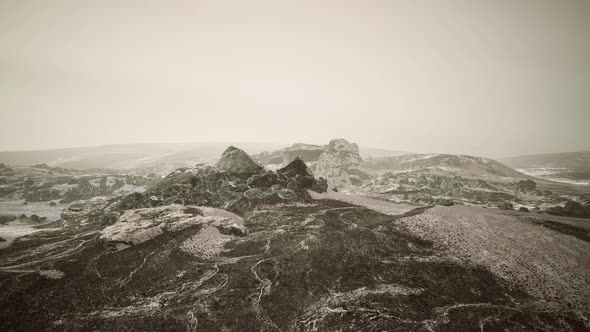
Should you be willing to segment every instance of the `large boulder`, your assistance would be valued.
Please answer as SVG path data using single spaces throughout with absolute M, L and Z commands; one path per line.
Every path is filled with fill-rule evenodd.
M 153 208 L 147 208 L 131 210 L 127 210 L 118 218 L 117 222 L 100 231 L 99 242 L 103 243 L 105 247 L 117 251 L 123 250 L 153 239 L 167 232 L 177 232 L 198 225 L 202 228 L 210 225 L 219 229 L 221 233 L 242 236 L 248 234 L 241 217 L 226 211 L 207 207 L 187 206 L 174 204 Z
M 292 179 L 296 182 L 298 187 L 302 189 L 308 189 L 313 185 L 314 181 L 314 177 L 312 172 L 310 168 L 306 165 L 304 161 L 301 157 L 297 157 L 293 161 L 283 168 L 279 169 L 276 173 L 283 175 L 288 178 Z
M 520 180 L 516 185 L 518 190 L 526 193 L 527 192 L 531 192 L 536 190 L 536 182 L 532 180 L 528 179 L 529 180 Z
M 564 207 L 564 213 L 567 215 L 576 216 L 580 217 L 585 215 L 585 209 L 580 203 L 573 201 L 569 200 L 571 201 L 567 201 Z
M 224 152 L 221 157 L 219 161 L 215 165 L 216 167 L 229 173 L 240 174 L 255 174 L 263 170 L 265 168 L 257 162 L 248 154 L 244 151 L 240 149 L 233 146 L 229 146 Z
M 306 164 L 304 160 L 300 157 L 297 157 L 286 166 L 276 171 L 285 175 L 288 177 L 302 176 L 313 177 L 313 174 L 310 168 Z

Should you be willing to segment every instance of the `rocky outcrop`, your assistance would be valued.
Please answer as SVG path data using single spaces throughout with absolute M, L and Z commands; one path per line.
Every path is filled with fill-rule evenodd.
M 329 143 L 325 149 L 323 154 L 320 158 L 320 161 L 332 160 L 339 165 L 349 167 L 357 166 L 363 161 L 360 155 L 358 145 L 355 143 L 351 143 L 344 139 L 332 139 Z
M 117 251 L 123 250 L 153 239 L 167 232 L 177 232 L 198 225 L 202 228 L 210 225 L 218 228 L 221 233 L 242 236 L 248 234 L 242 219 L 236 215 L 222 210 L 210 208 L 174 204 L 160 207 L 128 210 L 123 213 L 114 224 L 105 228 L 100 232 L 99 241 L 108 248 Z
M 255 174 L 265 169 L 249 155 L 241 149 L 231 146 L 225 150 L 220 159 L 215 166 L 220 169 L 230 173 L 241 174 Z
M 285 167 L 277 171 L 265 170 L 251 159 L 249 155 L 243 151 L 230 146 L 223 155 L 217 166 L 198 164 L 193 167 L 181 168 L 173 172 L 143 193 L 136 193 L 125 197 L 116 203 L 118 211 L 174 204 L 205 206 L 220 208 L 240 214 L 260 204 L 272 204 L 288 201 L 309 199 L 307 189 L 311 188 L 314 183 L 314 177 L 311 171 L 303 161 L 298 158 Z
M 524 193 L 528 192 L 532 192 L 536 190 L 536 182 L 530 179 L 526 179 L 528 180 L 521 180 L 517 182 L 516 186 L 518 191 L 524 192 Z
M 333 139 L 328 145 L 320 156 L 318 162 L 314 167 L 314 174 L 321 176 L 327 179 L 329 186 L 335 188 L 341 188 L 360 184 L 361 178 L 357 174 L 351 179 L 351 173 L 362 173 L 362 171 L 355 169 L 362 161 L 357 144 L 348 142 L 344 139 Z

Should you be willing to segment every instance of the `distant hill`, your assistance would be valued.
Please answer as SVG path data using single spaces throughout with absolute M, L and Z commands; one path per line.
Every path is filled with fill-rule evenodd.
M 252 154 L 257 154 L 267 151 L 276 151 L 277 156 L 282 159 L 280 151 L 284 150 L 284 145 L 265 143 L 250 143 L 228 142 L 226 143 L 181 143 L 159 144 L 128 144 L 85 147 L 27 151 L 10 151 L 0 152 L 0 163 L 15 166 L 28 166 L 42 164 L 46 164 L 52 167 L 72 168 L 81 170 L 102 168 L 115 169 L 137 169 L 148 170 L 164 174 L 175 168 L 194 164 L 200 162 L 214 164 L 228 145 L 234 145 Z M 400 155 L 405 152 L 393 151 L 384 149 L 362 148 L 363 156 L 371 156 L 376 157 Z M 295 148 L 306 144 L 296 144 Z
M 528 176 L 509 167 L 495 160 L 479 157 L 464 155 L 438 154 L 405 154 L 407 155 L 370 159 L 366 160 L 363 164 L 363 168 L 374 172 L 391 171 L 417 171 L 426 172 L 439 175 L 454 175 L 477 178 L 527 178 Z
M 540 154 L 519 156 L 502 159 L 503 163 L 524 173 L 534 176 L 561 182 L 584 184 L 590 184 L 590 151 L 581 151 L 579 152 L 556 153 L 546 154 Z
M 164 172 L 168 171 L 172 168 L 193 164 L 197 162 L 213 163 L 229 145 L 235 145 L 252 153 L 275 149 L 280 146 L 271 144 L 245 143 L 181 143 L 179 144 L 139 144 L 115 145 L 31 151 L 0 152 L 0 162 L 15 166 L 25 166 L 39 164 L 46 164 L 53 167 L 60 167 L 80 169 L 106 168 L 117 169 L 152 169 Z

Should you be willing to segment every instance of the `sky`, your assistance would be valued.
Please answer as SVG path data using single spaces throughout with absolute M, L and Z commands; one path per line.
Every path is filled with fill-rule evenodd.
M 360 145 L 406 151 L 458 153 L 495 157 L 535 153 L 590 150 L 590 0 L 518 0 L 376 1 L 366 0 L 170 1 L 0 0 L 0 150 L 30 150 L 106 144 L 192 142 L 326 143 L 332 138 L 343 137 Z

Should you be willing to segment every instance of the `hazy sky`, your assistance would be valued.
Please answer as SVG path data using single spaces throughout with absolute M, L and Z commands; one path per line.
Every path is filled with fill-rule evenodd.
M 385 1 L 300 1 L 222 1 L 166 1 L 0 0 L 0 150 L 36 149 L 117 143 L 229 141 L 290 143 L 295 142 L 326 143 L 330 138 L 344 137 L 361 145 L 421 152 L 442 152 L 476 154 L 493 157 L 542 152 L 590 150 L 590 1 L 545 0 Z

